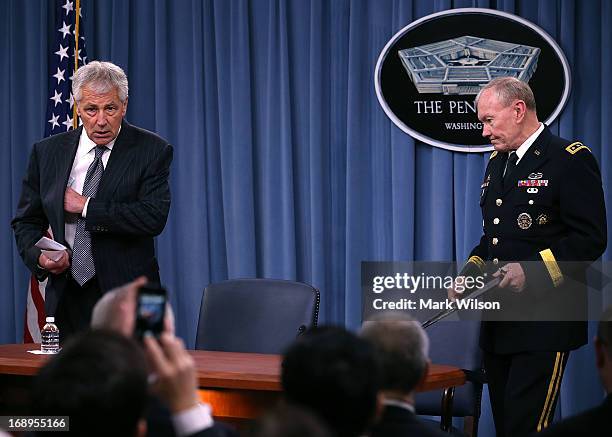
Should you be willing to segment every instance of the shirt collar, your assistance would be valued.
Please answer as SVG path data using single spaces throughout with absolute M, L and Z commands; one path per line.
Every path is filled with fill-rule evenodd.
M 91 152 L 97 146 L 88 136 L 84 127 L 83 128 L 80 136 L 79 145 L 77 151 L 77 157 L 81 158 Z M 112 141 L 105 145 L 106 149 L 112 150 L 121 130 L 121 125 L 116 137 Z
M 544 129 L 544 124 L 540 122 L 539 128 L 520 145 L 518 149 L 516 149 L 516 153 L 518 158 L 517 160 L 517 164 L 522 158 Z
M 392 406 L 400 408 L 405 409 L 412 412 L 413 413 L 415 413 L 415 409 L 414 405 L 411 404 L 406 402 L 394 399 L 384 399 L 382 403 L 386 406 Z

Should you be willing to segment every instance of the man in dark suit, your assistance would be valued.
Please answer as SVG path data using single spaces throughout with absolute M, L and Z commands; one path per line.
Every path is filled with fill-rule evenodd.
M 538 435 L 544 437 L 570 437 L 579 435 L 583 435 L 593 437 L 602 437 L 611 435 L 612 409 L 612 307 L 609 307 L 599 322 L 597 336 L 595 340 L 595 346 L 596 364 L 607 396 L 602 404 L 596 407 L 576 416 L 564 420 L 554 425 Z
M 128 282 L 138 276 L 145 275 L 152 282 L 159 282 L 158 264 L 155 257 L 153 238 L 163 230 L 170 207 L 169 172 L 173 151 L 167 141 L 152 133 L 133 126 L 124 121 L 128 100 L 128 80 L 122 69 L 111 63 L 94 61 L 78 70 L 73 79 L 73 95 L 82 124 L 78 129 L 50 137 L 34 145 L 25 177 L 16 214 L 12 222 L 18 249 L 26 265 L 40 279 L 49 278 L 46 290 L 46 313 L 57 317 L 61 339 L 88 326 L 93 305 L 105 291 Z M 55 241 L 69 248 L 57 257 L 47 257 L 35 244 L 45 233 L 50 225 Z
M 477 96 L 478 117 L 483 125 L 483 136 L 488 137 L 495 149 L 490 158 L 481 189 L 480 204 L 482 208 L 484 232 L 479 244 L 471 252 L 466 269 L 485 273 L 489 261 L 497 276 L 504 275 L 496 294 L 504 302 L 505 321 L 488 321 L 482 323 L 480 344 L 483 350 L 494 420 L 498 436 L 521 436 L 547 428 L 555 409 L 560 385 L 569 352 L 588 342 L 585 318 L 585 273 L 586 266 L 602 254 L 607 244 L 605 207 L 600 173 L 596 160 L 586 146 L 554 136 L 537 118 L 535 99 L 529 85 L 514 78 L 499 78 L 490 82 Z
M 415 413 L 415 397 L 416 387 L 426 378 L 430 362 L 428 357 L 429 343 L 427 335 L 418 323 L 412 320 L 396 318 L 390 318 L 381 320 L 365 322 L 361 331 L 360 336 L 372 344 L 381 363 L 382 373 L 381 395 L 384 408 L 382 416 L 373 428 L 370 437 L 403 436 L 440 437 L 445 435 L 442 431 L 420 420 Z

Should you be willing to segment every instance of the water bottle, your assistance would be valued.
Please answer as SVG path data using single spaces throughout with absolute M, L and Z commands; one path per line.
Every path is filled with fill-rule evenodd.
M 55 354 L 59 352 L 59 330 L 57 326 L 54 322 L 54 317 L 46 317 L 46 323 L 43 328 L 41 332 L 41 352 L 48 354 Z

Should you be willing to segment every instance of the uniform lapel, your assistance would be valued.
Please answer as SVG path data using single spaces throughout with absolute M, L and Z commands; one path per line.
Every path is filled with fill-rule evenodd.
M 493 185 L 494 192 L 498 193 L 502 191 L 502 185 L 503 172 L 507 159 L 507 154 L 499 154 L 494 160 L 491 164 L 490 179 L 490 184 Z
M 550 130 L 546 126 L 543 131 L 529 148 L 525 154 L 521 159 L 514 170 L 511 180 L 504 188 L 504 194 L 517 187 L 518 180 L 527 179 L 529 175 L 540 167 L 547 159 L 546 151 L 551 135 Z
M 110 199 L 112 195 L 121 181 L 123 175 L 130 166 L 135 156 L 136 146 L 134 139 L 134 132 L 132 126 L 123 120 L 121 131 L 114 145 L 109 159 L 105 169 L 97 191 L 96 197 L 102 199 Z

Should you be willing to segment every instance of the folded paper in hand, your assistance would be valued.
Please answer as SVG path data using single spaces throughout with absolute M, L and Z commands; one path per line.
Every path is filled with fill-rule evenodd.
M 54 261 L 58 261 L 62 255 L 62 251 L 67 249 L 65 246 L 51 239 L 46 237 L 42 237 L 35 245 L 35 247 L 42 249 L 42 253 L 48 258 Z

